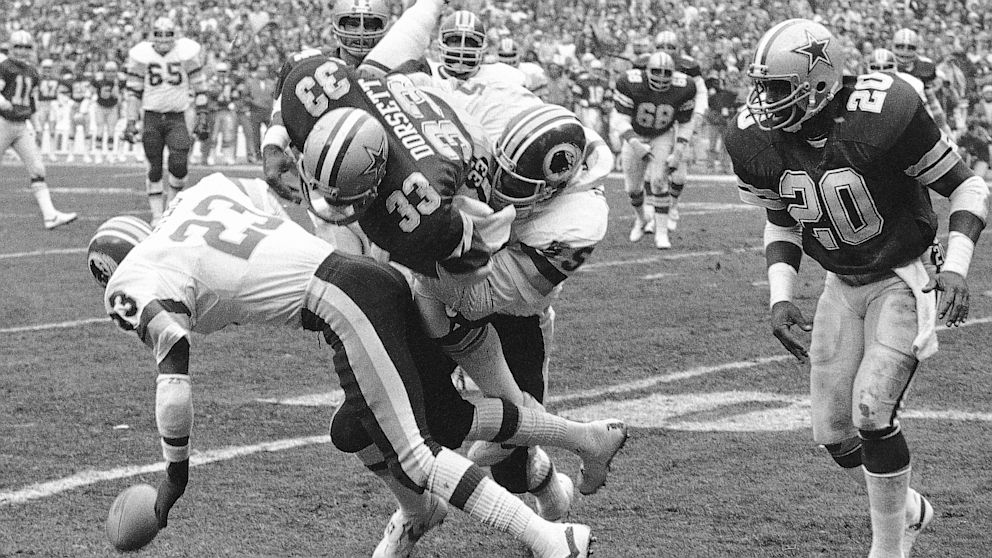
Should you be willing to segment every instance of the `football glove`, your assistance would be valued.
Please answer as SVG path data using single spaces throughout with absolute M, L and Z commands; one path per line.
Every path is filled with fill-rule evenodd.
M 206 141 L 210 135 L 210 124 L 207 112 L 197 112 L 195 124 L 193 131 L 194 136 L 201 141 Z
M 137 142 L 139 137 L 139 129 L 136 120 L 127 120 L 124 130 L 122 134 L 122 139 L 127 142 L 133 144 Z
M 302 195 L 299 189 L 291 184 L 287 184 L 282 178 L 283 174 L 292 170 L 294 166 L 292 158 L 286 151 L 275 145 L 270 144 L 263 147 L 262 153 L 263 161 L 263 173 L 265 181 L 276 194 L 283 199 L 298 204 L 302 201 Z
M 168 526 L 168 515 L 172 507 L 184 493 L 188 480 L 189 459 L 178 462 L 170 462 L 167 467 L 165 480 L 160 483 L 154 508 L 160 529 Z

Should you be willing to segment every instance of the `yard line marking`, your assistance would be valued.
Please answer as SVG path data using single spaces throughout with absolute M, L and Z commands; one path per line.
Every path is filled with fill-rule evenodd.
M 735 249 L 728 251 L 703 251 L 676 253 L 660 256 L 655 256 L 626 260 L 610 260 L 590 263 L 578 268 L 581 270 L 586 270 L 615 267 L 619 266 L 648 264 L 671 260 L 680 260 L 701 257 L 707 257 L 723 255 L 736 254 L 764 250 L 764 246 L 755 246 L 755 247 Z
M 29 257 L 34 257 L 56 255 L 77 254 L 86 252 L 88 248 L 68 248 L 66 249 L 39 250 L 34 251 L 0 254 L 0 260 L 7 259 L 11 259 Z
M 164 471 L 166 464 L 165 461 L 146 465 L 121 467 L 103 471 L 85 471 L 57 480 L 33 484 L 19 490 L 0 492 L 0 506 L 24 503 L 33 500 L 48 497 L 62 492 L 96 483 Z M 276 452 L 316 444 L 330 443 L 329 435 L 322 435 L 278 440 L 246 446 L 231 446 L 219 449 L 200 452 L 194 451 L 190 457 L 190 466 L 194 467 L 220 461 L 228 460 L 262 452 Z
M 701 183 L 718 184 L 722 186 L 736 183 L 736 178 L 734 175 L 726 174 L 711 175 L 701 174 L 691 174 L 686 176 L 687 182 L 694 183 Z M 620 180 L 624 178 L 622 172 L 612 172 L 608 174 L 609 178 Z
M 146 195 L 145 191 L 140 191 L 134 188 L 116 188 L 112 187 L 96 188 L 82 187 L 78 188 L 68 187 L 49 187 L 50 192 L 66 194 L 75 194 L 98 195 L 110 194 L 121 195 Z M 23 192 L 30 192 L 33 190 L 24 187 Z
M 674 273 L 666 273 L 662 272 L 664 273 L 650 274 L 642 277 L 643 280 L 654 280 L 659 279 L 666 278 L 678 275 Z
M 114 322 L 107 317 L 91 318 L 63 322 L 40 324 L 0 329 L 0 334 L 5 334 L 27 332 L 36 332 L 54 329 L 60 329 L 69 328 L 98 323 L 104 323 L 109 324 Z
M 124 467 L 103 471 L 85 471 L 57 480 L 33 484 L 19 490 L 0 492 L 0 506 L 17 504 L 54 495 L 69 490 L 103 481 L 112 480 L 165 470 L 165 461 L 153 464 Z M 580 400 L 645 389 L 661 384 L 718 372 L 740 369 L 792 359 L 791 355 L 780 355 L 710 366 L 705 366 L 601 389 L 585 390 L 548 398 L 547 404 L 568 404 Z M 316 444 L 322 444 L 330 441 L 328 435 L 277 440 L 249 446 L 229 446 L 225 448 L 200 452 L 194 451 L 189 460 L 192 467 L 263 452 L 273 452 Z M 906 416 L 923 416 L 956 420 L 992 420 L 992 414 L 956 411 L 909 411 Z M 967 322 L 962 327 L 992 322 L 992 316 Z M 307 396 L 314 400 L 321 394 Z M 949 329 L 941 325 L 938 330 Z M 334 395 L 335 391 L 324 395 Z

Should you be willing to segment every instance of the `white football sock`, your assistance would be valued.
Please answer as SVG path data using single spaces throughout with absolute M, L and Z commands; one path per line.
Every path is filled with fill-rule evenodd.
M 43 218 L 47 221 L 55 218 L 57 211 L 53 205 L 47 183 L 43 181 L 31 182 L 32 192 L 43 215 Z
M 875 474 L 865 471 L 865 477 L 869 499 L 873 538 L 869 558 L 902 558 L 902 539 L 906 524 L 906 503 L 911 469 L 908 467 L 901 472 L 884 475 Z

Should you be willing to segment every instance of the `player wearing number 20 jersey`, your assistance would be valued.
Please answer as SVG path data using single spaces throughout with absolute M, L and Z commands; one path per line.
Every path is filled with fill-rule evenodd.
M 461 253 L 472 231 L 466 227 L 463 215 L 449 203 L 457 192 L 486 202 L 488 195 L 489 151 L 480 125 L 463 113 L 455 111 L 437 92 L 415 87 L 406 75 L 396 74 L 366 78 L 361 71 L 349 68 L 340 60 L 324 56 L 314 56 L 299 62 L 289 73 L 281 91 L 281 113 L 293 148 L 302 151 L 309 133 L 321 116 L 335 108 L 344 106 L 362 109 L 379 121 L 386 130 L 388 149 L 386 169 L 373 204 L 357 221 L 372 242 L 389 252 L 390 259 L 419 273 L 431 276 L 436 275 L 435 265 Z
M 932 243 L 938 226 L 926 187 L 946 182 L 960 183 L 972 174 L 932 122 L 917 92 L 906 82 L 888 74 L 876 73 L 846 79 L 839 93 L 837 121 L 825 146 L 817 149 L 796 134 L 777 130 L 763 131 L 745 108 L 731 125 L 725 143 L 733 163 L 742 200 L 773 210 L 784 210 L 802 225 L 803 250 L 829 271 L 844 274 L 885 271 L 919 255 Z

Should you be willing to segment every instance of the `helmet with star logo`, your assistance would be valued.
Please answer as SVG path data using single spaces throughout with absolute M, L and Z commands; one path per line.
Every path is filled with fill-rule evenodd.
M 499 209 L 511 204 L 517 207 L 518 214 L 536 204 L 550 199 L 563 190 L 583 166 L 586 144 L 586 135 L 581 123 L 573 113 L 558 105 L 544 104 L 529 108 L 509 121 L 495 146 L 494 153 L 497 165 L 493 181 L 492 202 Z
M 319 119 L 307 136 L 298 165 L 303 197 L 309 210 L 323 220 L 333 224 L 344 225 L 358 220 L 375 200 L 380 182 L 385 174 L 388 155 L 388 143 L 385 129 L 372 115 L 363 110 L 350 107 L 341 107 L 328 112 Z
M 747 107 L 761 129 L 780 129 L 790 132 L 797 132 L 803 123 L 821 111 L 840 89 L 842 84 L 843 52 L 830 31 L 822 25 L 806 19 L 790 19 L 776 25 L 763 35 L 756 47 L 754 58 L 748 69 L 748 76 L 755 82 L 747 100 Z

